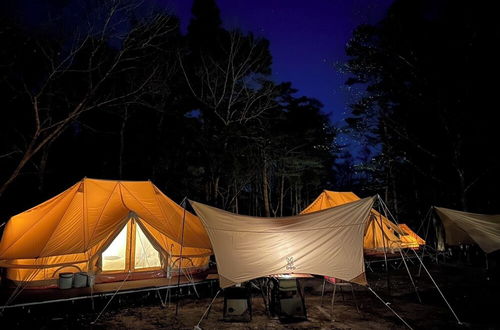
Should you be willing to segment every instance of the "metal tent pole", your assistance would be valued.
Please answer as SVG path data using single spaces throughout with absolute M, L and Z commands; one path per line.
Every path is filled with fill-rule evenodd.
M 430 273 L 427 268 L 423 263 L 416 252 L 415 250 L 414 252 L 419 261 L 431 280 L 443 299 L 452 313 L 456 319 L 459 325 L 463 325 L 463 324 L 459 319 L 455 312 L 447 300 L 437 284 Z
M 380 216 L 380 227 L 382 236 L 383 244 L 384 258 L 386 270 L 387 280 L 387 284 L 388 292 L 389 296 L 391 296 L 390 279 L 389 269 L 387 257 L 385 235 L 383 230 L 382 213 L 379 212 Z M 382 207 L 381 199 L 380 195 L 377 195 L 380 207 Z
M 320 306 L 324 305 L 323 304 L 323 299 L 325 291 L 326 278 L 325 280 L 325 278 L 323 279 L 322 290 L 321 297 Z
M 183 212 L 182 229 L 181 238 L 180 255 L 179 262 L 178 279 L 176 297 L 176 310 L 175 315 L 177 316 L 178 314 L 179 304 L 179 300 L 180 280 L 181 275 L 182 257 L 183 254 L 184 236 L 185 221 L 186 215 L 186 196 L 181 203 L 183 207 Z
M 401 250 L 402 249 L 401 244 L 400 245 L 399 249 L 398 249 L 407 272 L 411 282 L 414 288 L 417 298 L 420 303 L 422 303 L 419 293 L 413 278 L 411 274 L 405 258 Z M 387 219 L 388 217 L 388 213 L 386 207 L 386 205 L 381 203 L 382 207 L 383 210 L 386 217 Z
M 412 250 L 422 266 L 426 272 L 436 288 L 445 302 L 452 313 L 456 319 L 459 325 L 463 325 L 463 323 L 461 322 L 453 309 L 440 289 L 432 276 L 425 265 L 420 258 L 418 254 L 415 250 Z M 389 213 L 395 222 L 397 223 L 396 219 L 394 217 L 390 212 L 390 210 L 388 210 Z
M 427 245 L 428 236 L 432 214 L 432 208 L 433 210 L 432 206 L 429 210 L 425 219 L 427 222 L 427 224 L 425 236 L 425 243 L 422 249 L 422 261 L 423 259 L 425 254 L 425 250 Z M 422 265 L 420 263 L 417 276 L 420 278 Z M 436 247 L 436 249 L 436 256 L 438 252 Z

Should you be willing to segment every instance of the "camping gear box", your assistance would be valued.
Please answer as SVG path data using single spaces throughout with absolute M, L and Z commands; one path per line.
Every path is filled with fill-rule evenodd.
M 277 278 L 272 281 L 272 292 L 270 308 L 273 315 L 277 315 L 282 320 L 303 320 L 307 319 L 306 310 L 304 301 L 298 280 L 297 279 Z
M 251 293 L 249 288 L 245 287 L 232 287 L 224 289 L 224 306 L 223 317 L 224 321 L 241 322 L 247 322 L 251 321 L 252 317 L 251 298 Z

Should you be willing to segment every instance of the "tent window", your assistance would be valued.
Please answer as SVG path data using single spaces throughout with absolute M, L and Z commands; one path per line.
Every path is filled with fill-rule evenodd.
M 126 269 L 127 239 L 127 231 L 128 225 L 126 225 L 117 236 L 106 250 L 102 254 L 102 271 L 121 271 Z
M 140 226 L 136 224 L 135 239 L 135 254 L 134 267 L 135 269 L 152 268 L 159 268 L 161 265 L 160 256 L 157 250 L 153 246 L 142 230 Z

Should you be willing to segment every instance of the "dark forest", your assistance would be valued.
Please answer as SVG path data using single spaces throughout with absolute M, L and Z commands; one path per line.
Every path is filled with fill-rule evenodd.
M 42 22 L 31 22 L 21 15 L 13 0 L 1 4 L 0 37 L 0 96 L 2 103 L 0 114 L 0 214 L 4 220 L 60 192 L 84 177 L 129 180 L 151 180 L 177 202 L 186 197 L 241 214 L 272 216 L 297 214 L 323 190 L 352 191 L 361 196 L 379 193 L 399 218 L 418 226 L 430 206 L 436 205 L 483 213 L 499 213 L 500 158 L 496 153 L 497 137 L 495 108 L 498 53 L 493 46 L 499 39 L 499 20 L 485 18 L 485 14 L 494 12 L 487 4 L 461 1 L 395 1 L 384 19 L 377 24 L 359 26 L 346 46 L 348 61 L 332 68 L 350 76 L 345 83 L 360 92 L 344 125 L 335 124 L 316 99 L 297 95 L 293 82 L 276 82 L 271 79 L 272 56 L 268 40 L 243 31 L 224 29 L 216 1 L 194 1 L 187 33 L 180 33 L 179 18 L 163 9 L 135 1 L 107 2 L 52 1 L 53 12 Z M 362 142 L 371 157 L 338 142 L 340 133 Z M 78 12 L 71 16 L 62 14 L 68 11 Z

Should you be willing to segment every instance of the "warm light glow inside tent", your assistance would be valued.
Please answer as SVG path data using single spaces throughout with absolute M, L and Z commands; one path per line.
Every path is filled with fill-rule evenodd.
M 161 267 L 161 261 L 159 253 L 154 247 L 147 237 L 139 225 L 135 225 L 135 249 L 134 268 L 137 269 L 158 268 Z
M 102 254 L 102 267 L 103 271 L 124 271 L 126 267 L 127 238 L 128 224 L 121 231 L 106 250 Z
M 130 220 L 113 241 L 102 253 L 102 272 L 109 272 L 117 271 L 122 272 L 130 270 L 158 269 L 161 268 L 161 262 L 160 255 L 139 225 L 135 221 Z

